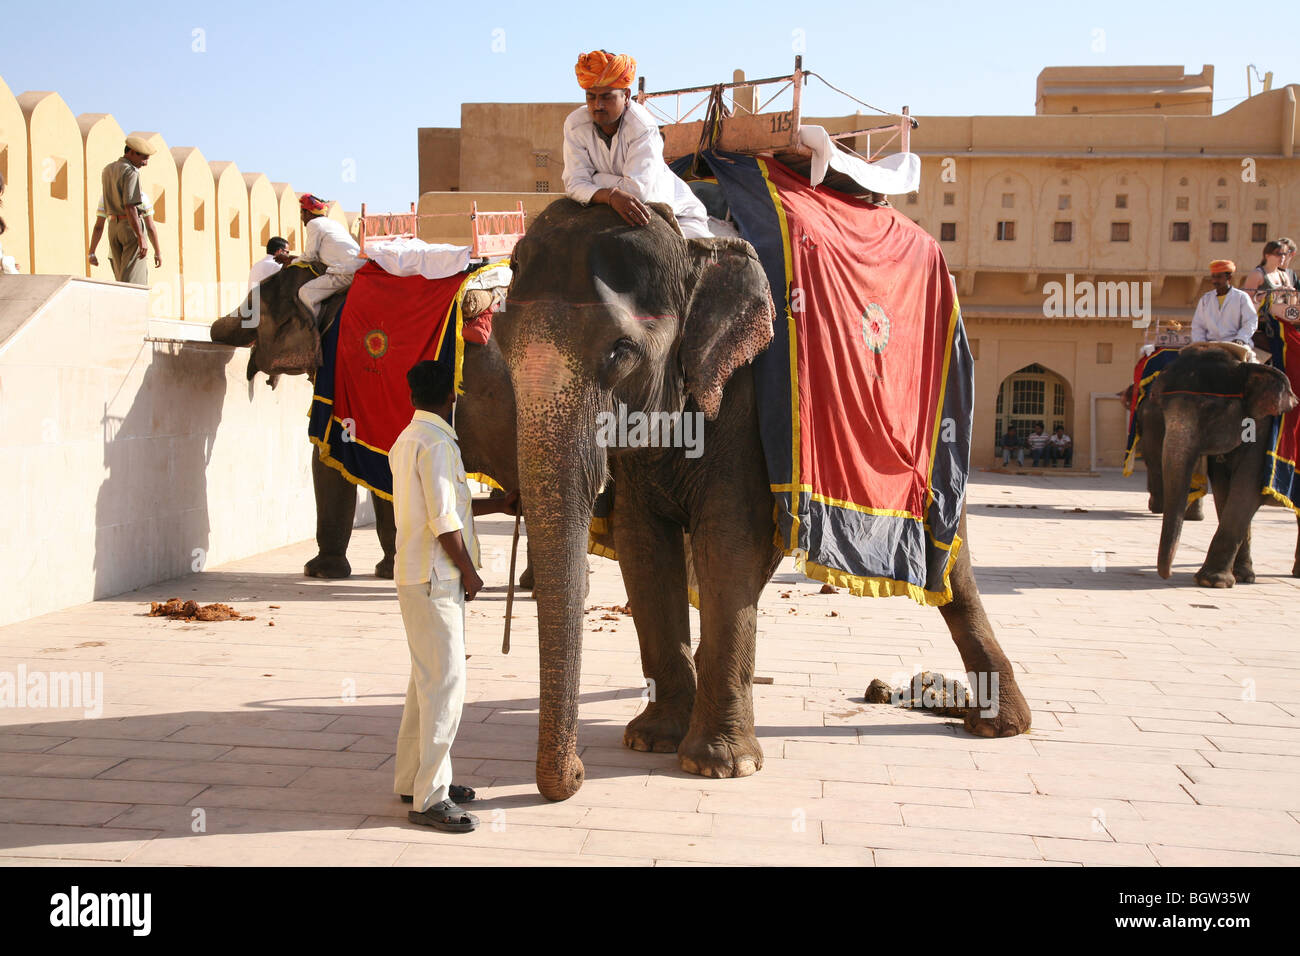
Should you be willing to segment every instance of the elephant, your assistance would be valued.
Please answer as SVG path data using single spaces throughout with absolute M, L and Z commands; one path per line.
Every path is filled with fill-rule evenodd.
M 1298 401 L 1285 374 L 1280 369 L 1248 361 L 1244 348 L 1233 343 L 1205 342 L 1184 346 L 1173 363 L 1156 378 L 1137 412 L 1139 435 L 1147 472 L 1150 510 L 1163 515 L 1158 554 L 1158 574 L 1169 579 L 1181 533 L 1186 501 L 1199 458 L 1203 458 L 1220 523 L 1194 581 L 1200 586 L 1223 588 L 1256 580 L 1250 550 L 1250 522 L 1263 501 L 1270 500 L 1262 491 L 1268 479 L 1268 441 L 1274 418 L 1295 408 Z M 1300 539 L 1292 574 L 1300 577 Z
M 751 360 L 771 342 L 774 310 L 768 284 L 754 249 L 743 239 L 684 239 L 668 207 L 656 204 L 649 225 L 630 227 L 607 205 L 584 207 L 565 197 L 549 205 L 515 247 L 506 309 L 493 329 L 513 381 L 517 411 L 519 480 L 528 516 L 539 620 L 540 702 L 536 779 L 540 793 L 551 800 L 567 799 L 581 787 L 585 770 L 576 750 L 585 564 L 593 499 L 614 479 L 613 538 L 639 642 L 644 676 L 654 683 L 650 702 L 626 727 L 622 743 L 634 751 L 675 752 L 682 770 L 711 777 L 743 777 L 762 769 L 763 752 L 754 731 L 753 688 L 758 600 L 782 557 L 762 449 Z M 980 736 L 1011 736 L 1029 729 L 1031 713 L 981 604 L 967 547 L 962 547 L 951 571 L 952 601 L 940 608 L 968 671 L 996 680 L 998 707 L 965 713 L 965 729 Z M 616 406 L 644 413 L 702 412 L 705 438 L 698 458 L 672 448 L 605 447 L 598 437 L 598 416 L 616 414 Z M 701 635 L 698 653 L 692 658 L 688 603 L 687 547 L 697 583 Z M 964 510 L 959 533 L 968 542 Z
M 493 338 L 483 345 L 466 340 L 464 344 L 463 393 L 456 405 L 455 422 L 463 460 L 468 471 L 490 475 L 505 488 L 518 488 L 513 391 L 508 372 Z M 301 327 L 292 320 L 300 314 L 297 290 L 314 276 L 307 268 L 285 268 L 265 279 L 240 307 L 212 324 L 212 341 L 237 346 L 256 346 L 250 359 L 250 378 L 257 369 L 273 375 L 282 371 L 315 372 L 310 369 L 281 368 L 277 363 L 283 339 L 295 339 L 295 354 L 311 353 L 301 347 Z M 323 462 L 317 452 L 312 457 L 312 476 L 317 518 L 316 535 L 318 554 L 303 567 L 305 576 L 332 579 L 348 578 L 352 570 L 346 556 L 355 518 L 357 486 Z M 377 535 L 384 555 L 375 568 L 376 577 L 392 579 L 396 534 L 392 501 L 373 494 Z M 325 302 L 322 316 L 337 315 L 347 294 L 345 290 Z

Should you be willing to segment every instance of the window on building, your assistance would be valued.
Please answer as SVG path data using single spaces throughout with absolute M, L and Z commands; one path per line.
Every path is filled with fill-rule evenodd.
M 1179 185 L 1184 187 L 1188 185 L 1189 181 L 1187 177 L 1181 177 L 1179 181 Z
M 1210 242 L 1219 242 L 1228 242 L 1228 222 L 1211 222 L 1210 227 Z
M 1097 364 L 1111 364 L 1113 360 L 1113 343 L 1099 342 L 1097 348 L 1096 360 Z M 1058 413 L 1063 415 L 1063 409 Z
M 995 238 L 999 241 L 1015 241 L 1015 221 L 998 221 L 996 228 Z
M 956 241 L 957 233 L 957 224 L 954 222 L 942 222 L 940 228 L 940 240 L 947 242 Z
M 1255 201 L 1255 211 L 1267 211 L 1269 207 L 1269 200 L 1266 198 L 1257 198 Z
M 1219 178 L 1217 181 L 1217 186 L 1223 187 L 1227 185 L 1227 181 L 1226 178 Z
M 165 189 L 158 189 L 158 195 L 153 203 L 154 212 L 153 217 L 156 224 L 167 224 L 168 197 Z
M 955 192 L 945 192 L 943 195 L 943 205 L 947 206 L 951 206 L 955 205 Z
M 549 181 L 535 181 L 535 192 L 542 193 L 546 193 L 550 192 L 550 185 Z
M 1014 208 L 1015 204 L 1015 193 L 1004 193 L 1002 196 L 1001 204 L 1003 208 Z
M 1251 229 L 1251 241 L 1257 243 L 1267 242 L 1269 232 L 1267 223 L 1261 223 L 1257 222 L 1252 224 Z
M 61 200 L 67 200 L 69 195 L 68 190 L 69 175 L 68 170 L 68 160 L 56 157 L 47 157 L 41 174 L 49 185 L 49 194 L 52 199 Z
M 1215 210 L 1228 210 L 1228 198 L 1220 196 L 1215 198 Z
M 917 205 L 919 197 L 917 192 L 914 191 L 907 194 L 906 199 L 906 205 Z
M 1053 385 L 1053 415 L 1062 417 L 1065 413 L 1065 386 L 1058 382 Z
M 205 206 L 204 201 L 194 197 L 193 214 L 193 229 L 197 232 L 202 232 L 205 227 Z
M 1053 223 L 1053 242 L 1071 242 L 1073 237 L 1073 221 L 1058 221 Z
M 1128 222 L 1111 222 L 1111 242 L 1130 242 L 1130 230 L 1131 224 Z
M 1185 211 L 1189 209 L 1189 197 L 1185 196 L 1176 197 L 1176 209 L 1180 211 Z
M 1190 223 L 1186 221 L 1176 221 L 1171 223 L 1171 231 L 1170 240 L 1173 242 L 1186 242 L 1190 241 Z
M 1128 198 L 1127 194 L 1117 194 L 1115 197 L 1115 208 L 1122 209 L 1128 208 L 1128 204 L 1127 202 Z
M 228 230 L 230 238 L 235 239 L 240 238 L 240 216 L 238 210 L 229 210 L 230 216 Z
M 549 155 L 546 153 L 534 153 L 535 165 L 538 168 L 544 168 L 548 167 L 549 161 Z
M 1058 210 L 1067 210 L 1071 208 L 1071 196 L 1067 194 L 1058 195 Z

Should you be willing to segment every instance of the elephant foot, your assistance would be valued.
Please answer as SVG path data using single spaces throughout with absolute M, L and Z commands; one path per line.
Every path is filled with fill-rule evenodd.
M 1203 521 L 1205 517 L 1204 513 L 1203 498 L 1199 498 L 1185 509 L 1184 521 Z
M 1209 588 L 1232 588 L 1237 580 L 1230 571 L 1211 572 L 1203 568 L 1195 574 L 1194 579 L 1198 586 Z
M 683 709 L 652 702 L 646 710 L 631 720 L 625 729 L 623 744 L 630 749 L 643 752 L 670 753 L 676 752 L 689 729 L 691 709 L 689 705 Z
M 1028 703 L 1024 698 L 1011 672 L 993 671 L 991 678 L 984 673 L 974 675 L 975 684 L 969 690 L 975 702 L 966 712 L 963 718 L 963 727 L 973 735 L 983 737 L 1006 737 L 1018 735 L 1030 729 L 1032 716 Z M 991 699 L 996 695 L 996 701 Z
M 1233 572 L 1233 576 L 1237 584 L 1254 584 L 1256 581 L 1256 576 L 1253 570 L 1253 566 L 1248 565 L 1240 567 L 1234 567 Z
M 530 564 L 520 576 L 518 583 L 519 587 L 526 590 L 533 590 L 535 586 L 534 579 L 534 573 L 532 565 Z
M 341 579 L 351 577 L 351 567 L 345 556 L 319 554 L 304 565 L 304 572 L 305 576 L 327 579 Z
M 1300 578 L 1300 560 L 1293 565 L 1293 568 L 1291 574 L 1293 577 Z
M 394 578 L 394 556 L 388 555 L 383 558 L 374 568 L 374 573 L 376 577 L 390 580 Z
M 688 736 L 677 748 L 679 766 L 687 772 L 709 777 L 724 778 L 749 776 L 761 769 L 763 762 L 763 753 L 757 737 L 751 732 Z

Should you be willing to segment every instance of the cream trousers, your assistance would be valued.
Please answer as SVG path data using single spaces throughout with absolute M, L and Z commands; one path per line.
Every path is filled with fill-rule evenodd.
M 326 272 L 326 273 L 305 283 L 298 291 L 298 296 L 300 300 L 310 311 L 314 318 L 319 319 L 320 315 L 320 306 L 324 301 L 337 292 L 350 286 L 353 280 L 353 273 L 344 273 Z
M 447 798 L 452 776 L 450 753 L 461 717 L 465 694 L 465 602 L 461 576 L 450 579 L 396 587 L 411 657 L 411 673 L 397 741 L 394 792 L 413 795 L 413 809 L 423 811 Z

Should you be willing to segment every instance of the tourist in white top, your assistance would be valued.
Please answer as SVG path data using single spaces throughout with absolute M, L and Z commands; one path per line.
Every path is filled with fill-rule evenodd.
M 473 599 L 484 585 L 476 570 L 480 563 L 473 518 L 475 514 L 512 513 L 517 509 L 517 491 L 501 499 L 472 500 L 451 417 L 455 399 L 453 370 L 432 361 L 421 361 L 407 373 L 415 416 L 389 449 L 396 528 L 395 584 L 411 657 L 411 674 L 397 740 L 394 791 L 414 806 L 407 816 L 411 822 L 450 832 L 466 832 L 477 828 L 478 820 L 457 805 L 475 798 L 473 790 L 453 784 L 450 752 L 460 721 L 465 693 L 465 602 Z
M 1215 260 L 1210 265 L 1210 277 L 1214 288 L 1200 298 L 1194 314 L 1191 332 L 1191 342 L 1219 341 L 1234 342 L 1253 349 L 1252 339 L 1258 325 L 1258 317 L 1250 295 L 1231 285 L 1235 264 L 1228 260 Z
M 686 184 L 669 169 L 663 158 L 663 141 L 652 114 L 630 98 L 630 87 L 635 75 L 635 60 L 628 56 L 596 51 L 581 56 L 575 69 L 580 86 L 586 91 L 586 105 L 569 114 L 564 125 L 564 183 L 567 196 L 582 204 L 607 203 L 629 224 L 641 226 L 650 222 L 649 203 L 658 202 L 670 205 L 685 238 L 709 238 L 707 210 Z
M 307 282 L 299 289 L 298 297 L 314 319 L 319 320 L 320 305 L 328 298 L 351 284 L 354 274 L 366 261 L 359 256 L 360 246 L 342 225 L 325 215 L 330 203 L 308 193 L 300 197 L 300 213 L 305 229 L 302 260 L 317 262 L 325 266 L 326 273 Z
M 265 279 L 276 273 L 293 258 L 288 252 L 288 243 L 286 239 L 276 236 L 269 240 L 266 247 L 266 256 L 253 264 L 250 269 L 248 284 L 249 291 L 261 284 Z

